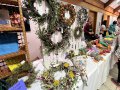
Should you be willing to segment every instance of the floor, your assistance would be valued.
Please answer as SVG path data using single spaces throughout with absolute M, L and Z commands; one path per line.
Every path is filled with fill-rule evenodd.
M 112 76 L 113 77 L 117 79 L 117 75 L 118 71 L 117 69 L 117 65 L 115 65 L 113 69 L 110 71 L 110 75 L 108 76 L 107 80 L 102 86 L 100 89 L 101 90 L 120 90 L 120 86 L 119 88 L 114 85 L 111 81 Z

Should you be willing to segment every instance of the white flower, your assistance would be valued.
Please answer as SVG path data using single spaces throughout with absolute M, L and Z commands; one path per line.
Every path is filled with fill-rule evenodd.
M 57 71 L 54 75 L 54 79 L 57 80 L 64 79 L 62 78 L 66 77 L 66 74 L 64 70 L 62 71 Z

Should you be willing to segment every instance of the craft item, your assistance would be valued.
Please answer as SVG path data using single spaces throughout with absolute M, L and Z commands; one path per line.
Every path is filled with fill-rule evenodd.
M 13 27 L 21 27 L 20 16 L 21 15 L 15 12 L 10 16 L 11 24 Z
M 73 5 L 69 4 L 64 5 L 62 2 L 60 6 L 60 11 L 59 16 L 60 20 L 63 24 L 64 25 L 70 26 L 74 23 L 76 15 L 75 9 Z M 69 18 L 67 18 L 65 14 L 66 14 L 66 10 L 69 14 Z M 67 14 L 67 16 L 68 16 L 68 15 Z
M 77 39 L 79 39 L 81 37 L 82 33 L 82 27 L 76 27 L 73 33 L 74 34 L 74 38 Z
M 15 52 L 17 52 L 19 48 L 18 45 L 17 33 L 0 33 L 0 55 L 3 55 Z
M 43 89 L 48 90 L 70 90 L 74 89 L 72 88 L 77 81 L 78 78 L 76 70 L 74 66 L 70 66 L 69 63 L 65 62 L 66 63 L 62 63 L 58 65 L 56 65 L 52 67 L 46 71 L 44 71 L 40 78 L 41 82 L 41 85 Z
M 101 44 L 106 47 L 109 46 L 104 42 L 100 41 L 100 45 Z

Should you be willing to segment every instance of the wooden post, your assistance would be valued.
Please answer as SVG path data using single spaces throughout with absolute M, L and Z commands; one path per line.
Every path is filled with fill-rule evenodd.
M 23 32 L 24 39 L 25 47 L 26 55 L 27 59 L 26 57 L 27 61 L 30 61 L 30 57 L 28 49 L 28 44 L 26 35 L 26 31 L 25 28 L 23 15 L 22 10 L 22 5 L 21 0 L 18 0 L 19 11 L 20 13 L 21 24 Z

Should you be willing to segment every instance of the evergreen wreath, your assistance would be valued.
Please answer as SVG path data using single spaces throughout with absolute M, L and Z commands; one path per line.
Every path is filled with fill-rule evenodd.
M 78 73 L 74 67 L 75 66 L 70 66 L 69 63 L 65 62 L 66 63 L 61 63 L 61 64 L 54 67 L 55 66 L 52 67 L 48 70 L 43 72 L 43 73 L 40 78 L 41 82 L 42 82 L 41 85 L 44 90 L 72 90 L 72 88 L 76 83 L 78 79 L 77 73 Z M 56 74 L 62 73 L 62 75 L 60 75 L 60 77 L 56 79 L 55 75 L 56 73 L 58 73 Z
M 38 12 L 34 6 L 34 3 L 37 1 L 39 1 L 39 5 L 40 4 L 42 3 L 40 2 L 44 0 L 27 0 L 25 1 L 25 5 L 29 11 L 29 15 L 31 16 L 34 21 L 38 23 L 39 29 L 37 32 L 38 37 L 40 38 L 43 43 L 43 44 L 45 48 L 46 53 L 50 53 L 50 52 L 65 48 L 69 43 L 69 39 L 70 35 L 69 28 L 67 26 L 61 27 L 60 23 L 59 22 L 59 17 L 58 17 L 60 5 L 59 4 L 56 0 L 45 0 L 49 7 L 49 12 L 48 14 L 44 14 L 41 16 Z M 50 38 L 51 38 L 52 34 L 56 32 L 55 31 L 58 29 L 56 28 L 62 28 L 63 30 L 62 34 L 61 32 L 62 36 L 62 41 L 56 44 L 53 43 Z M 43 28 L 42 30 L 40 26 L 44 24 L 45 21 L 46 23 L 46 19 L 48 24 L 47 29 Z
M 47 53 L 49 53 L 53 51 L 61 50 L 68 47 L 69 45 L 69 41 L 70 33 L 68 28 L 62 28 L 64 29 L 63 32 L 62 34 L 61 32 L 62 36 L 62 40 L 56 44 L 55 44 L 51 41 L 51 37 L 52 35 L 56 30 L 56 29 L 55 27 L 55 31 L 50 30 L 52 31 L 51 32 L 47 32 L 46 34 L 46 30 L 42 30 L 44 31 L 39 30 L 37 33 L 39 37 L 42 41 L 45 47 L 46 54 Z
M 31 84 L 35 81 L 37 73 L 34 71 L 34 69 L 30 63 L 26 62 L 18 68 L 13 71 L 12 75 L 7 78 L 6 81 L 7 82 L 12 86 L 16 83 L 17 83 L 19 78 L 24 75 L 20 74 L 22 73 L 27 73 L 28 78 L 25 82 L 25 85 L 29 88 Z
M 88 13 L 86 9 L 85 8 L 81 8 L 78 12 L 77 16 L 79 24 L 82 25 L 84 24 L 88 17 Z
M 82 33 L 82 28 L 80 27 L 76 27 L 74 31 L 74 37 L 75 39 L 79 39 L 81 37 Z
M 61 3 L 60 8 L 60 15 L 59 13 L 60 20 L 62 23 L 68 26 L 70 26 L 74 23 L 76 16 L 76 14 L 74 6 L 70 4 L 67 4 L 65 5 Z M 65 14 L 67 10 L 68 11 L 70 15 L 70 18 L 68 19 L 65 18 Z

